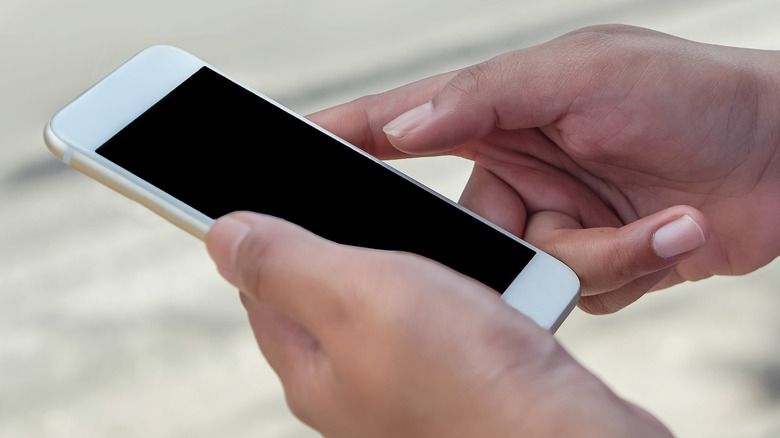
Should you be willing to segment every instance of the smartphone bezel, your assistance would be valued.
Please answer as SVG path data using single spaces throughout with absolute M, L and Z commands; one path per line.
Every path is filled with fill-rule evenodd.
M 72 167 L 145 206 L 196 237 L 202 240 L 214 220 L 99 155 L 95 150 L 201 68 L 205 66 L 224 76 L 337 141 L 372 160 L 380 163 L 401 177 L 444 200 L 456 208 L 474 217 L 534 250 L 536 254 L 502 295 L 504 300 L 548 330 L 555 331 L 576 304 L 579 297 L 579 281 L 574 273 L 563 263 L 478 216 L 384 163 L 289 110 L 271 99 L 232 79 L 217 69 L 185 51 L 171 46 L 153 46 L 139 53 L 81 95 L 55 115 L 46 125 L 44 137 L 47 145 L 54 155 Z

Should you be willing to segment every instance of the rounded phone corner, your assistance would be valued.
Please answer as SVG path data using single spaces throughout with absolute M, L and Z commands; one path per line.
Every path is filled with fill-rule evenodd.
M 578 304 L 579 300 L 581 296 L 581 286 L 579 280 L 576 275 L 572 273 L 574 276 L 576 283 L 576 291 L 570 295 L 570 299 L 568 303 L 560 314 L 558 318 L 547 328 L 550 332 L 554 334 Z
M 175 46 L 167 44 L 154 44 L 143 49 L 140 53 L 154 51 L 164 51 L 180 53 L 185 54 L 189 56 L 193 56 L 187 52 Z
M 575 272 L 564 263 L 550 256 L 561 265 L 562 269 L 558 281 L 559 290 L 562 291 L 562 299 L 560 302 L 562 309 L 557 318 L 551 319 L 549 324 L 545 328 L 550 332 L 554 334 L 557 330 L 578 304 L 581 294 L 581 282 Z
M 47 147 L 52 154 L 61 161 L 65 162 L 69 146 L 58 137 L 57 136 L 52 129 L 51 125 L 52 121 L 49 119 L 44 128 L 44 141 Z
M 510 305 L 533 320 L 540 326 L 549 331 L 554 333 L 577 305 L 580 295 L 581 285 L 576 273 L 561 261 L 547 254 L 540 251 L 531 260 L 527 266 L 503 294 L 502 298 Z
M 136 54 L 133 58 L 140 58 L 153 59 L 164 62 L 169 62 L 172 60 L 182 61 L 185 63 L 202 65 L 203 61 L 186 51 L 173 45 L 163 44 L 156 44 L 145 48 Z

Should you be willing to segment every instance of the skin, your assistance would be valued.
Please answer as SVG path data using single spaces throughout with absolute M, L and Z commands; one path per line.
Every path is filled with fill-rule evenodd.
M 475 168 L 461 200 L 466 206 L 566 261 L 581 277 L 585 295 L 580 306 L 594 313 L 616 311 L 651 290 L 716 274 L 742 274 L 764 265 L 780 254 L 780 230 L 776 225 L 780 204 L 778 54 L 700 44 L 641 29 L 611 26 L 579 30 L 542 45 L 505 54 L 479 65 L 425 80 L 311 115 L 312 120 L 375 155 L 386 158 L 450 153 L 474 160 Z M 669 431 L 645 411 L 619 398 L 565 352 L 552 336 L 506 304 L 488 287 L 419 256 L 336 245 L 282 220 L 251 213 L 237 213 L 218 220 L 206 237 L 207 248 L 223 276 L 239 289 L 260 349 L 281 379 L 291 411 L 326 437 L 626 437 L 670 437 Z M 677 232 L 669 239 L 669 225 Z
M 310 116 L 314 121 L 378 157 L 391 158 L 418 155 L 454 154 L 475 161 L 474 170 L 460 201 L 463 205 L 566 262 L 581 278 L 584 296 L 579 306 L 592 313 L 615 312 L 649 291 L 715 275 L 743 275 L 768 263 L 780 253 L 780 229 L 774 225 L 780 212 L 780 123 L 780 53 L 699 44 L 652 31 L 622 26 L 607 26 L 579 30 L 542 45 L 504 54 L 477 66 L 427 79 L 380 95 L 371 96 Z M 686 215 L 693 218 L 704 238 L 700 245 L 673 257 L 662 257 L 653 250 L 653 236 L 660 227 Z
M 207 247 L 224 277 L 242 291 L 242 299 L 260 349 L 281 379 L 290 411 L 326 437 L 563 437 L 669 437 L 667 429 L 650 415 L 618 397 L 567 354 L 549 333 L 503 302 L 492 289 L 436 263 L 412 254 L 381 251 L 338 245 L 282 220 L 252 213 L 237 213 L 217 221 L 207 235 Z

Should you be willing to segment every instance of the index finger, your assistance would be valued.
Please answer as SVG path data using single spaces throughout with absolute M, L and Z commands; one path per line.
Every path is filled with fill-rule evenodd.
M 450 72 L 430 77 L 383 93 L 362 97 L 347 103 L 311 114 L 307 118 L 319 126 L 359 148 L 380 159 L 393 159 L 410 157 L 410 155 L 402 152 L 391 145 L 382 129 L 386 124 L 407 111 L 431 100 L 457 72 Z

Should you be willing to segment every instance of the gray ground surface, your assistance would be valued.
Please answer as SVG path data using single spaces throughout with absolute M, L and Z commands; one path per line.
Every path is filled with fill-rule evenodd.
M 780 48 L 780 3 L 773 0 L 615 1 L 396 0 L 392 2 L 288 0 L 282 1 L 106 1 L 0 0 L 0 290 L 0 437 L 302 437 L 317 436 L 288 413 L 277 380 L 256 349 L 234 291 L 219 279 L 199 242 L 143 209 L 56 162 L 43 147 L 40 130 L 50 115 L 135 52 L 151 44 L 174 44 L 197 54 L 242 81 L 302 113 L 396 86 L 432 74 L 476 62 L 510 49 L 534 44 L 585 25 L 615 22 L 639 25 L 711 43 L 774 49 Z M 780 268 L 777 261 L 750 276 L 709 280 L 654 294 L 614 316 L 593 318 L 576 311 L 559 332 L 558 339 L 577 357 L 621 394 L 657 413 L 680 437 L 780 437 Z M 405 162 L 399 166 L 448 195 L 456 197 L 468 172 L 468 164 L 452 159 Z

